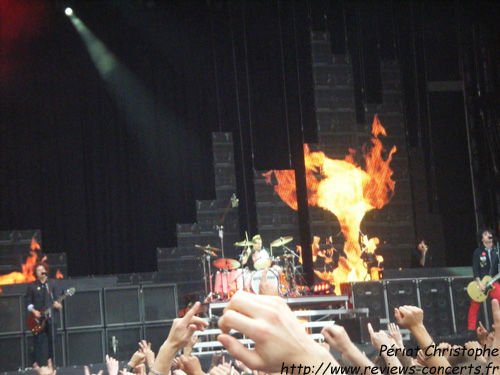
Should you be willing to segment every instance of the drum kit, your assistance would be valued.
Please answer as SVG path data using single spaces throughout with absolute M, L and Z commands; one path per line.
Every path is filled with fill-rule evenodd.
M 277 289 L 281 296 L 299 296 L 302 290 L 297 284 L 297 280 L 301 277 L 300 270 L 301 266 L 296 266 L 294 261 L 300 257 L 292 250 L 285 246 L 292 241 L 294 237 L 281 237 L 270 244 L 271 255 L 266 259 L 260 259 L 254 262 L 255 271 L 252 271 L 241 265 L 247 262 L 242 260 L 249 255 L 248 249 L 252 247 L 253 243 L 247 239 L 235 243 L 234 246 L 244 248 L 239 261 L 229 258 L 224 258 L 222 250 L 209 245 L 205 246 L 195 245 L 196 249 L 202 252 L 201 260 L 203 265 L 205 288 L 207 297 L 205 302 L 229 300 L 234 293 L 239 290 L 245 290 L 258 294 L 263 275 L 267 272 L 266 281 Z M 283 250 L 275 251 L 281 255 L 273 256 L 273 251 L 276 247 Z M 212 277 L 212 265 L 217 269 Z M 211 260 L 218 257 L 221 252 L 222 258 Z

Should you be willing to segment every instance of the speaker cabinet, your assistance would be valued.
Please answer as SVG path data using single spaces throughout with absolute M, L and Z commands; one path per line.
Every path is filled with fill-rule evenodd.
M 142 285 L 143 309 L 143 319 L 144 323 L 152 323 L 170 321 L 176 318 L 178 309 L 177 300 L 177 292 L 175 284 L 156 284 L 152 285 Z
M 353 308 L 369 308 L 369 317 L 377 317 L 380 319 L 387 319 L 387 309 L 385 292 L 383 283 L 379 281 L 370 281 L 366 282 L 354 282 L 342 285 L 343 294 L 349 294 L 352 299 Z
M 102 299 L 102 290 L 97 290 L 77 291 L 73 296 L 66 299 L 64 309 L 66 329 L 85 328 L 100 328 L 104 326 Z
M 0 334 L 21 334 L 23 330 L 23 321 L 22 317 L 24 316 L 23 311 L 24 299 L 22 295 L 0 295 Z
M 404 305 L 408 305 L 419 306 L 419 303 L 417 289 L 417 285 L 415 280 L 386 280 L 387 300 L 388 300 L 389 320 L 391 322 L 395 322 L 394 312 L 393 314 L 394 309 Z
M 168 336 L 172 325 L 170 322 L 166 324 L 149 324 L 144 326 L 144 337 L 146 341 L 151 342 L 153 351 L 157 352 L 161 345 L 164 343 Z
M 344 328 L 353 342 L 362 343 L 371 343 L 371 338 L 368 329 L 368 323 L 370 323 L 375 332 L 380 331 L 380 321 L 379 317 L 359 317 L 353 318 L 341 319 L 335 322 L 335 324 L 345 327 Z
M 128 324 L 141 324 L 141 319 L 139 299 L 139 286 L 127 286 L 123 287 L 108 288 L 104 289 L 105 312 L 106 324 L 108 326 L 114 326 Z
M 3 336 L 0 336 L 0 358 L 2 358 L 1 365 L 1 371 L 17 371 L 23 369 L 27 367 L 24 360 L 24 340 L 23 335 L 7 335 Z
M 66 338 L 64 332 L 58 332 L 56 340 L 56 366 L 61 367 L 66 365 Z M 25 349 L 26 367 L 30 367 L 34 363 L 33 346 L 33 334 L 25 335 Z M 48 345 L 47 336 L 45 338 L 42 355 L 43 363 L 46 363 L 48 356 Z
M 451 287 L 455 320 L 456 333 L 463 333 L 468 331 L 468 313 L 471 302 L 471 300 L 467 292 L 467 286 L 472 281 L 472 277 L 456 277 L 451 280 Z M 477 322 L 481 321 L 486 328 L 487 329 L 491 329 L 491 319 L 488 327 L 485 307 L 485 303 L 482 303 L 477 318 Z M 487 299 L 486 304 L 490 303 L 491 299 Z
M 138 343 L 143 339 L 142 326 L 135 327 L 129 326 L 125 328 L 108 328 L 106 331 L 106 353 L 121 361 L 128 361 L 131 357 L 139 348 Z
M 420 279 L 418 282 L 418 287 L 420 299 L 420 306 L 424 312 L 424 324 L 432 337 L 445 336 L 454 334 L 452 306 L 450 295 L 450 287 L 448 279 L 440 279 L 434 278 L 432 279 Z
M 67 366 L 82 365 L 87 365 L 97 363 L 104 363 L 105 356 L 104 345 L 104 331 L 101 329 L 97 330 L 73 331 L 66 331 L 67 353 Z

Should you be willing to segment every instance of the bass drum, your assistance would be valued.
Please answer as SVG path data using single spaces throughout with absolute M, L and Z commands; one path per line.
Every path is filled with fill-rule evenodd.
M 266 279 L 274 288 L 274 286 L 279 293 L 280 291 L 280 281 L 279 272 L 275 270 L 269 268 L 267 269 L 255 271 L 252 276 L 251 283 L 251 289 L 255 294 L 259 294 L 259 289 L 262 278 L 265 271 L 268 270 Z

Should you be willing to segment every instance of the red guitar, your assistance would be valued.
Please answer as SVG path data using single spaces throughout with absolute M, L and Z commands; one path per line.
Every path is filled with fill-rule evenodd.
M 28 328 L 35 334 L 42 332 L 45 328 L 47 322 L 50 318 L 50 314 L 53 307 L 43 308 L 40 310 L 41 314 L 41 318 L 36 318 L 32 312 L 28 317 L 26 322 Z M 71 296 L 75 293 L 76 289 L 71 287 L 70 289 L 66 290 L 62 296 L 58 298 L 56 302 L 62 302 L 67 296 Z

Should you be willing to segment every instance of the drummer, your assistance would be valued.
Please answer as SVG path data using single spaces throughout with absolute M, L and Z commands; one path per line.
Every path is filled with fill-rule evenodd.
M 252 242 L 253 252 L 249 247 L 246 251 L 243 256 L 242 261 L 243 266 L 247 264 L 250 254 L 252 255 L 253 266 L 255 267 L 256 262 L 260 261 L 264 261 L 270 259 L 270 256 L 266 249 L 262 248 L 262 237 L 258 234 L 252 238 Z

